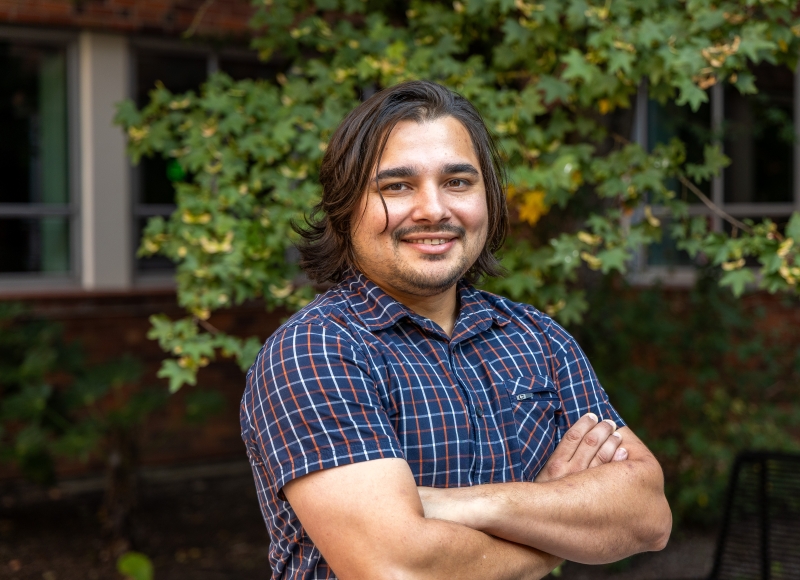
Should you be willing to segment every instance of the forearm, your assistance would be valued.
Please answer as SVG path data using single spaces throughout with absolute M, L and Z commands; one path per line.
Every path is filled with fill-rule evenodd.
M 341 580 L 388 579 L 440 580 L 446 578 L 470 579 L 531 580 L 542 578 L 559 563 L 559 559 L 533 548 L 516 544 L 453 522 L 427 519 L 411 472 L 406 462 L 400 459 L 380 459 L 321 470 L 291 481 L 284 488 L 285 494 L 308 535 L 337 576 Z
M 671 515 L 663 493 L 663 481 L 660 468 L 654 459 L 646 457 L 599 466 L 546 483 L 515 483 L 493 484 L 447 490 L 450 518 L 473 528 L 510 541 L 534 547 L 573 561 L 595 564 L 615 561 L 635 553 L 663 548 L 669 535 Z
M 476 579 L 523 579 L 537 580 L 544 577 L 563 560 L 537 549 L 504 540 L 453 522 L 433 519 L 421 519 L 420 525 L 408 542 L 398 546 L 389 554 L 377 555 L 376 570 L 385 569 L 387 558 L 391 561 L 392 571 L 386 577 L 400 576 L 406 578 L 437 580 L 443 578 Z

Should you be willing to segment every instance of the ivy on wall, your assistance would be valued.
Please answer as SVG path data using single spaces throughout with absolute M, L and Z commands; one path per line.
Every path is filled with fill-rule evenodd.
M 188 315 L 179 321 L 154 316 L 151 334 L 170 355 L 161 370 L 173 391 L 196 381 L 197 370 L 218 356 L 234 357 L 244 369 L 250 365 L 264 337 L 242 339 L 218 331 L 209 320 L 213 311 L 256 298 L 270 307 L 301 308 L 313 295 L 290 255 L 294 234 L 289 224 L 309 211 L 321 194 L 316 176 L 330 133 L 365 93 L 408 79 L 424 78 L 443 82 L 474 102 L 499 140 L 507 161 L 512 185 L 507 195 L 518 220 L 503 257 L 509 276 L 487 283 L 489 289 L 533 304 L 566 323 L 580 321 L 588 305 L 577 274 L 588 269 L 606 275 L 626 272 L 636 249 L 660 240 L 668 222 L 655 216 L 654 207 L 670 216 L 669 234 L 692 256 L 703 256 L 722 271 L 719 282 L 739 295 L 752 286 L 795 295 L 800 281 L 800 214 L 786 223 L 739 221 L 725 215 L 735 234 L 710 231 L 707 219 L 689 215 L 689 200 L 677 194 L 675 183 L 702 200 L 702 185 L 729 162 L 712 141 L 707 142 L 701 162 L 686 162 L 686 145 L 676 138 L 649 151 L 629 139 L 635 96 L 644 82 L 652 99 L 698 109 L 714 84 L 725 83 L 748 95 L 758 90 L 751 66 L 762 61 L 795 67 L 799 48 L 800 23 L 791 1 L 620 0 L 597 2 L 582 0 L 460 0 L 453 2 L 358 0 L 261 0 L 254 21 L 254 46 L 282 71 L 274 81 L 234 81 L 218 73 L 197 93 L 173 94 L 160 85 L 141 111 L 131 102 L 120 104 L 117 120 L 126 130 L 133 161 L 147 155 L 163 155 L 177 161 L 186 177 L 176 184 L 178 210 L 169 218 L 150 220 L 139 252 L 143 255 L 162 254 L 177 263 L 178 298 Z M 745 267 L 749 257 L 758 268 Z

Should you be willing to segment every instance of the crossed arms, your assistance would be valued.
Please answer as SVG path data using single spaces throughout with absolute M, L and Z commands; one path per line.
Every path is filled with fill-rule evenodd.
M 447 489 L 418 488 L 407 463 L 401 459 L 380 459 L 318 471 L 293 480 L 284 487 L 284 493 L 309 535 L 341 580 L 383 578 L 540 579 L 565 559 L 588 563 L 612 562 L 637 552 L 663 549 L 671 530 L 671 514 L 663 493 L 663 477 L 657 461 L 630 429 L 621 427 L 615 436 L 611 424 L 588 413 L 573 425 L 533 483 L 499 483 Z

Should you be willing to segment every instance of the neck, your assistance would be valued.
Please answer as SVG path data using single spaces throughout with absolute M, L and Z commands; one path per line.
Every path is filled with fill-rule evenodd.
M 453 332 L 458 313 L 457 294 L 457 286 L 455 284 L 448 289 L 438 294 L 431 296 L 423 296 L 412 294 L 393 288 L 380 287 L 384 292 L 419 315 L 429 319 L 438 325 L 448 337 L 452 337 Z

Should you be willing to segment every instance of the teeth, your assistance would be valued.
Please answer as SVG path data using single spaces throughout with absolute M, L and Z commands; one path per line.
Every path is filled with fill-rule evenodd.
M 420 240 L 418 240 L 413 242 L 413 243 L 430 245 L 440 245 L 445 243 L 449 240 L 443 239 L 424 239 Z

